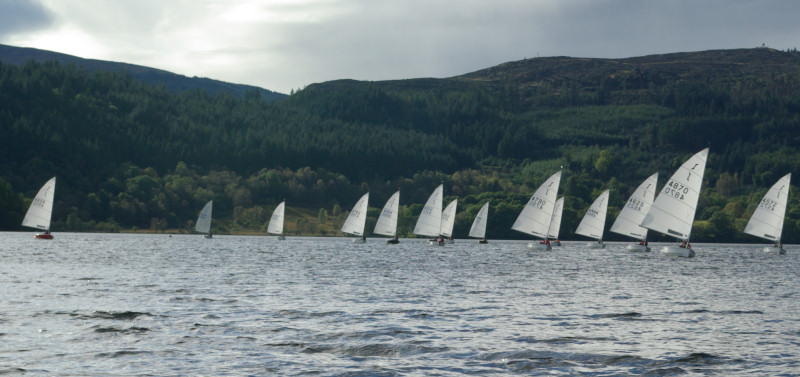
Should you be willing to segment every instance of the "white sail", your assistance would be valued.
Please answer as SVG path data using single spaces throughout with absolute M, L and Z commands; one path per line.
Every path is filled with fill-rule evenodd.
M 427 201 L 420 214 L 414 229 L 413 233 L 419 235 L 433 237 L 439 236 L 441 224 L 443 185 L 441 185 L 436 188 Z
M 562 171 L 559 171 L 546 180 L 535 192 L 519 215 L 512 227 L 512 229 L 528 234 L 544 238 L 547 238 L 549 229 L 553 214 L 559 185 Z
M 281 203 L 277 205 L 273 212 L 268 225 L 267 232 L 274 234 L 283 234 L 284 228 L 285 200 L 281 202 Z
M 620 212 L 616 220 L 609 230 L 612 232 L 642 240 L 646 240 L 648 230 L 640 225 L 652 205 L 655 195 L 656 185 L 657 187 L 658 172 L 649 177 L 636 189 Z
M 452 235 L 457 208 L 457 198 L 450 203 L 446 206 L 442 213 L 441 228 L 440 234 L 445 237 L 452 237 Z
M 24 226 L 49 231 L 53 206 L 56 177 L 53 177 L 42 186 L 33 200 L 25 216 L 21 225 Z
M 353 208 L 343 225 L 341 230 L 342 232 L 358 236 L 364 236 L 367 214 L 369 193 L 365 193 L 358 201 Z
M 208 201 L 200 212 L 197 220 L 195 230 L 201 233 L 209 233 L 211 224 L 212 214 L 212 210 L 213 200 Z
M 549 228 L 548 233 L 548 238 L 558 239 L 559 235 L 562 216 L 563 211 L 564 197 L 560 197 L 556 202 L 554 207 L 553 214 Z
M 389 199 L 386 203 L 376 223 L 373 233 L 392 237 L 396 236 L 396 232 L 398 217 L 400 191 L 396 191 Z
M 469 233 L 469 237 L 480 238 L 485 238 L 485 235 L 488 217 L 489 202 L 486 202 L 481 208 L 477 214 L 470 229 Z
M 762 199 L 743 232 L 765 239 L 780 243 L 790 185 L 791 173 L 778 180 L 765 195 Z
M 604 230 L 609 194 L 609 190 L 606 190 L 599 195 L 587 211 L 575 232 L 575 233 L 596 239 L 602 241 Z
M 680 240 L 689 240 L 691 232 L 709 150 L 707 147 L 688 159 L 667 182 L 654 202 L 644 219 L 641 225 L 646 228 L 672 236 Z

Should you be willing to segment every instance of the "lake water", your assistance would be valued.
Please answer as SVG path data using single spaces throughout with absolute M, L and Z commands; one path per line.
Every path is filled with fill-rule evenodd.
M 53 241 L 37 240 L 29 233 L 0 233 L 0 374 L 51 375 L 319 375 L 326 376 L 591 375 L 800 375 L 800 285 L 797 281 L 800 247 L 789 246 L 787 255 L 766 255 L 755 245 L 696 244 L 697 258 L 685 259 L 624 251 L 624 243 L 609 243 L 606 250 L 584 250 L 582 241 L 569 242 L 551 252 L 531 252 L 523 241 L 492 241 L 484 246 L 471 239 L 441 248 L 420 240 L 402 240 L 400 245 L 386 245 L 383 239 L 368 239 L 367 244 L 353 244 L 346 238 L 289 238 L 282 242 L 273 237 L 217 236 L 209 241 L 198 235 L 56 234 Z

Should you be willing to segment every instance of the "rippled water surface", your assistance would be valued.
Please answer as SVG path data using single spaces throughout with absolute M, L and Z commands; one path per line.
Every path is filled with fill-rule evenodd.
M 582 242 L 570 242 L 552 252 L 528 252 L 523 241 L 495 241 L 483 246 L 472 240 L 457 240 L 455 245 L 435 248 L 420 240 L 402 240 L 400 245 L 386 245 L 382 239 L 369 239 L 366 244 L 353 244 L 344 238 L 291 238 L 220 236 L 208 240 L 196 235 L 55 234 L 55 241 L 34 240 L 31 233 L 0 233 L 0 374 L 53 375 L 259 375 L 439 376 L 474 375 L 800 375 L 800 285 L 797 281 L 800 247 L 789 247 L 787 256 L 766 255 L 755 245 L 695 245 L 696 259 L 675 259 L 655 253 L 636 254 L 624 251 L 624 244 L 609 244 L 607 250 L 585 250 Z

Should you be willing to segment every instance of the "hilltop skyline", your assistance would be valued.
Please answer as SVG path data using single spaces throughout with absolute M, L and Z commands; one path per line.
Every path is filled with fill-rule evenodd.
M 507 62 L 540 56 L 565 56 L 603 58 L 618 58 L 676 52 L 766 46 L 778 49 L 796 48 L 800 27 L 792 17 L 797 6 L 793 1 L 672 1 L 527 1 L 505 0 L 498 2 L 464 1 L 454 6 L 452 2 L 320 0 L 159 1 L 101 1 L 11 0 L 0 3 L 0 43 L 56 51 L 86 58 L 124 62 L 162 69 L 189 76 L 207 77 L 235 83 L 249 84 L 286 93 L 317 82 L 339 79 L 375 80 L 455 76 Z

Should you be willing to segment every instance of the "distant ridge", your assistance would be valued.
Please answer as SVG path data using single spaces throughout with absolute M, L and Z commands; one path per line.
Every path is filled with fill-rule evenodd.
M 158 69 L 133 64 L 81 58 L 76 56 L 40 49 L 12 46 L 0 44 L 0 61 L 9 64 L 20 66 L 32 60 L 37 61 L 56 61 L 85 68 L 90 71 L 102 70 L 111 71 L 119 71 L 123 70 L 138 80 L 152 84 L 162 84 L 168 89 L 174 92 L 180 92 L 193 89 L 201 89 L 212 95 L 223 92 L 228 92 L 235 97 L 242 97 L 249 91 L 256 90 L 265 101 L 276 101 L 287 97 L 287 95 L 254 86 L 242 84 L 235 84 L 207 78 L 195 77 L 189 77 Z

